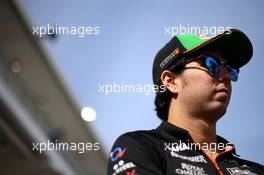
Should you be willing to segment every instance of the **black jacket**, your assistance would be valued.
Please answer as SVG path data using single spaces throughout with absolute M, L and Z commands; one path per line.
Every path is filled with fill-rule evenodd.
M 200 148 L 204 149 L 207 145 L 199 145 L 200 147 L 194 144 L 187 130 L 175 126 L 167 122 L 163 122 L 157 129 L 146 131 L 135 131 L 124 134 L 119 137 L 114 144 L 109 157 L 107 175 L 173 175 L 177 174 L 192 175 L 264 175 L 264 167 L 259 164 L 238 158 L 236 154 L 234 146 L 233 146 L 220 136 L 217 136 L 218 145 L 222 145 L 223 152 L 217 156 L 215 160 L 210 160 Z

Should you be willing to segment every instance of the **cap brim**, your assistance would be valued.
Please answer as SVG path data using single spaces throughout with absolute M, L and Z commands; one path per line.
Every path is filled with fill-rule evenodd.
M 208 49 L 209 48 L 215 48 L 220 50 L 224 55 L 225 56 L 228 63 L 237 68 L 241 67 L 249 62 L 253 54 L 253 48 L 251 43 L 247 36 L 242 32 L 239 30 L 235 29 L 231 29 L 223 33 L 215 36 L 195 47 L 191 49 L 184 52 L 184 54 L 190 54 L 195 52 L 204 51 Z

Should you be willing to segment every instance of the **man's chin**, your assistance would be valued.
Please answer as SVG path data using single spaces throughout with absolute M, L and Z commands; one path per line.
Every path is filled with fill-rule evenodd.
M 219 104 L 216 106 L 212 107 L 207 111 L 207 115 L 204 116 L 207 116 L 206 120 L 207 120 L 214 123 L 215 122 L 221 118 L 226 112 L 227 108 L 227 105 Z
M 226 106 L 221 106 L 223 107 L 218 108 L 214 111 L 212 113 L 212 119 L 213 117 L 215 121 L 216 121 L 222 117 L 226 112 L 226 108 L 227 110 Z

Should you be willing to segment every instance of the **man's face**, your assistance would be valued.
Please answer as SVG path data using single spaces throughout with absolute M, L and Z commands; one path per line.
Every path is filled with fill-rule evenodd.
M 193 115 L 201 116 L 205 116 L 210 120 L 215 121 L 221 117 L 225 112 L 229 102 L 231 94 L 231 76 L 223 66 L 221 66 L 221 73 L 217 76 L 212 76 L 205 67 L 202 66 L 203 59 L 199 59 L 199 60 L 188 63 L 185 67 L 185 69 L 179 77 L 180 84 L 177 96 L 177 100 L 179 100 L 180 104 Z M 223 61 L 225 58 L 220 52 L 215 50 L 205 52 L 205 54 L 209 54 Z M 210 116 L 210 118 L 207 117 Z

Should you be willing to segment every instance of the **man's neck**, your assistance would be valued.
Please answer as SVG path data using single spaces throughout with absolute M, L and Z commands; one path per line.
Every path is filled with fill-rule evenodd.
M 172 123 L 172 124 L 182 128 L 188 130 L 194 142 L 199 143 L 216 143 L 216 126 L 214 122 L 212 125 L 212 123 L 205 121 L 201 119 L 193 119 L 193 118 L 188 120 L 188 118 L 180 118 L 180 117 L 173 120 L 169 119 L 168 118 L 168 122 Z

